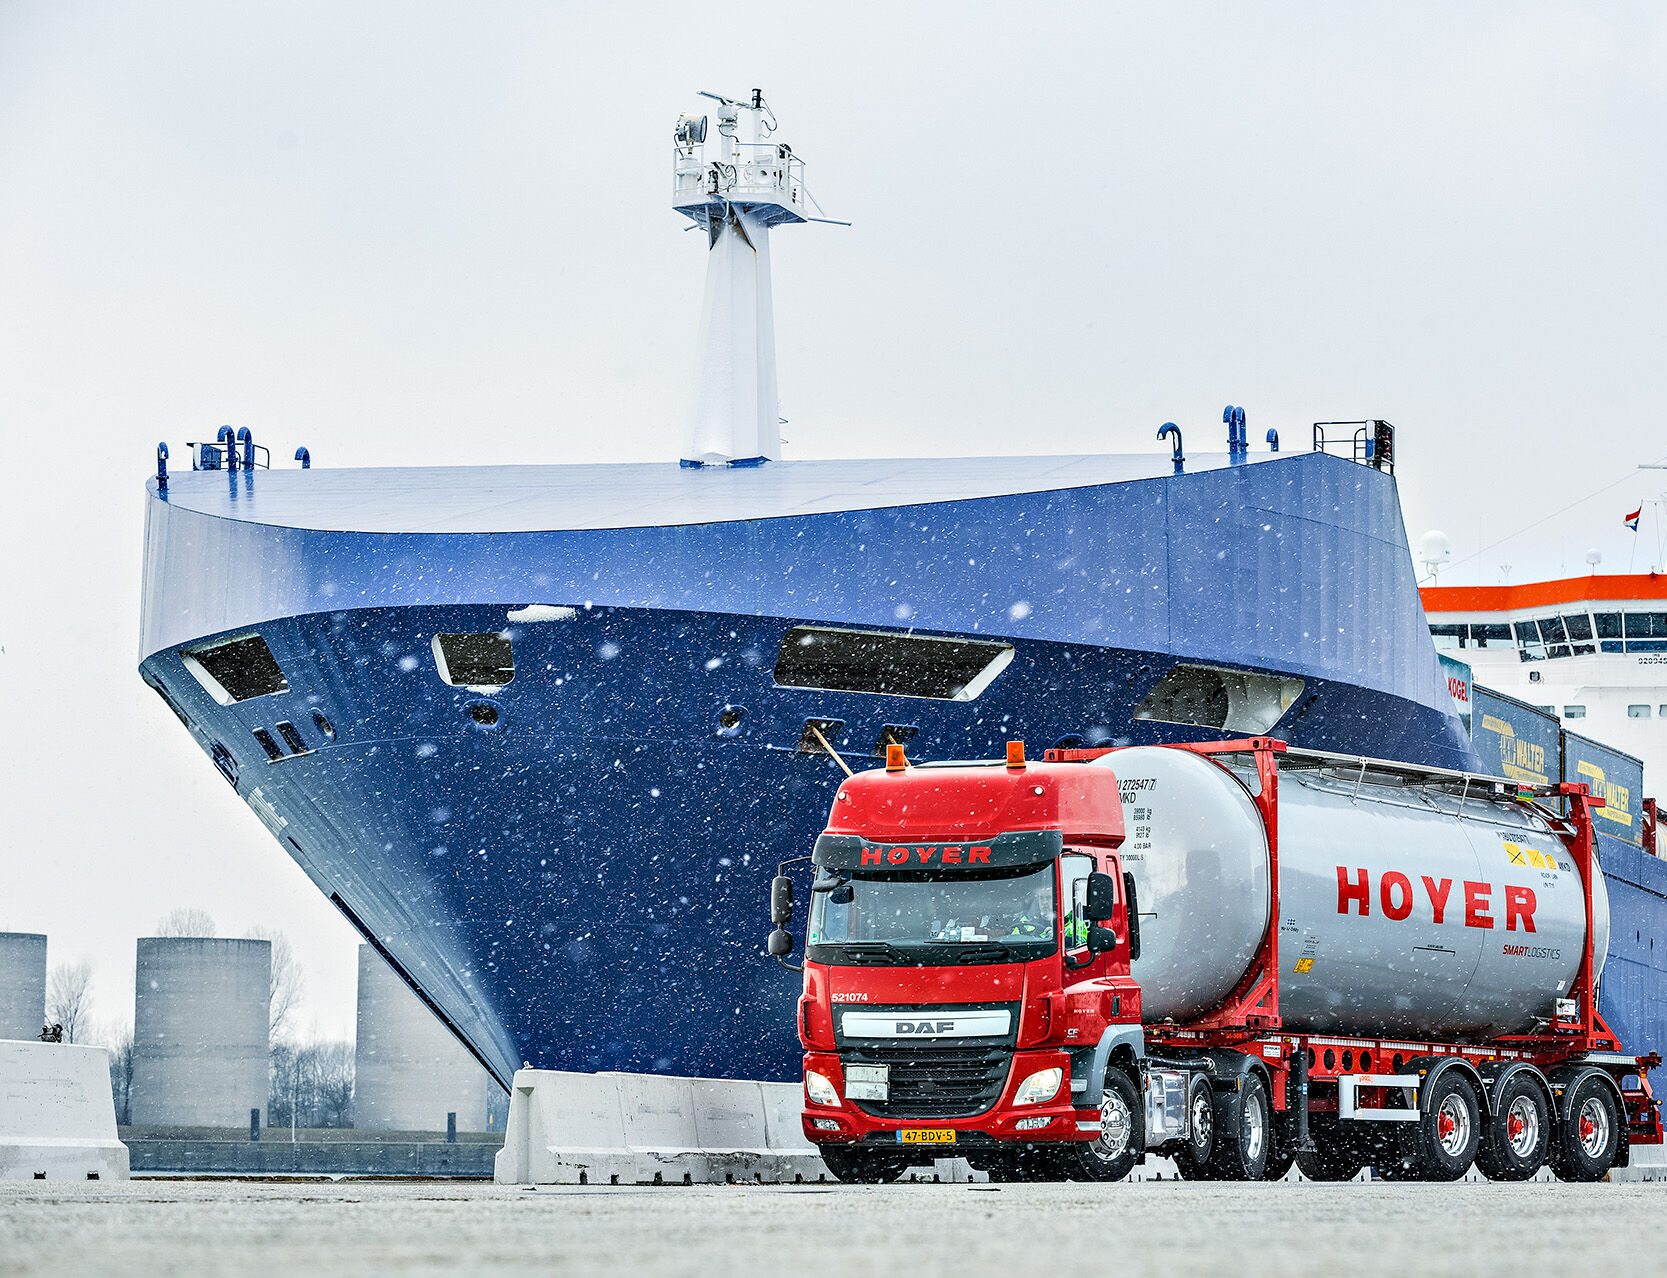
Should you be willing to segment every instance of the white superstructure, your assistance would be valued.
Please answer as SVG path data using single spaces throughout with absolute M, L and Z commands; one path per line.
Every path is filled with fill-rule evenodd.
M 1642 759 L 1648 776 L 1667 766 L 1667 577 L 1657 574 L 1597 575 L 1509 586 L 1424 588 L 1422 594 L 1436 648 L 1470 665 L 1476 683 L 1555 713 L 1566 729 Z

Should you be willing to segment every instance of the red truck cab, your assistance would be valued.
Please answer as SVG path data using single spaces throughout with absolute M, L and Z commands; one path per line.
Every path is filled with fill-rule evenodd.
M 1039 1158 L 1078 1178 L 1117 1179 L 1133 1165 L 1136 1094 L 1109 1097 L 1106 1107 L 1089 1079 L 1103 1076 L 1122 1029 L 1130 1062 L 1139 1053 L 1140 991 L 1130 977 L 1131 941 L 1138 947 L 1138 912 L 1116 851 L 1124 835 L 1117 780 L 1110 769 L 1026 762 L 1017 742 L 1006 763 L 906 766 L 896 746 L 886 769 L 860 773 L 842 784 L 816 847 L 799 1020 L 806 1084 L 803 1130 L 840 1179 L 882 1181 L 937 1152 L 994 1171 Z M 773 907 L 778 927 L 791 912 L 790 885 L 780 878 Z M 778 929 L 770 950 L 782 956 L 792 942 Z

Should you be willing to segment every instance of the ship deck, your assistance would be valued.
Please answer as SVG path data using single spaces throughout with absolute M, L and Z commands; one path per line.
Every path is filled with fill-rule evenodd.
M 1139 454 L 789 461 L 739 468 L 684 468 L 668 463 L 201 471 L 173 471 L 165 495 L 170 506 L 237 521 L 317 531 L 450 534 L 596 530 L 695 525 L 907 506 L 1079 488 L 1165 477 L 1175 473 L 1169 455 Z M 1231 460 L 1227 454 L 1200 455 L 1185 462 L 1189 474 L 1301 456 L 1262 453 Z

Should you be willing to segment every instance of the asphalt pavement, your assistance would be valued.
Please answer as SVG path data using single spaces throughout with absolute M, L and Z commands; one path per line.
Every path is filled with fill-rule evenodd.
M 956 1276 L 976 1274 L 1249 1275 L 1643 1274 L 1667 1272 L 1667 1185 L 1283 1183 L 1242 1185 L 1156 1181 L 1101 1186 L 908 1184 L 892 1186 L 515 1187 L 435 1182 L 223 1182 L 138 1180 L 124 1183 L 0 1182 L 0 1272 L 9 1275 L 296 1274 L 324 1276 L 397 1273 L 677 1275 L 828 1274 Z

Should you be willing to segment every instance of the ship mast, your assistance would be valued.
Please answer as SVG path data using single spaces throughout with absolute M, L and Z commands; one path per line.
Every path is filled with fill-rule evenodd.
M 814 202 L 803 185 L 804 163 L 786 144 L 772 140 L 778 125 L 760 90 L 744 101 L 702 92 L 717 104 L 711 115 L 681 116 L 674 132 L 674 208 L 707 231 L 708 266 L 697 352 L 696 388 L 683 466 L 754 465 L 781 458 L 781 444 L 769 255 L 769 230 L 776 225 L 824 220 L 805 211 Z

